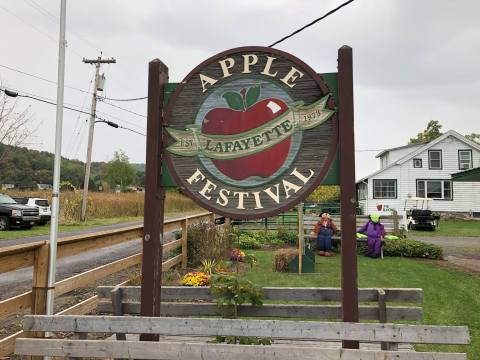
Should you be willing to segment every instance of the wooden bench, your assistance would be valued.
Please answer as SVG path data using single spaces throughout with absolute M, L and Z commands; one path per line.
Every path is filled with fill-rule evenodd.
M 319 220 L 318 214 L 315 216 L 310 214 L 308 215 L 304 215 L 303 220 L 304 236 L 311 241 L 315 240 L 317 238 L 311 234 L 314 227 Z M 401 216 L 395 215 L 385 216 L 380 217 L 381 222 L 384 226 L 387 233 L 394 233 L 398 231 L 398 223 L 401 219 Z M 341 233 L 341 220 L 340 215 L 332 215 L 332 220 L 337 228 L 338 234 L 332 237 L 333 243 L 339 244 L 341 240 L 341 236 L 337 235 Z M 368 216 L 362 215 L 356 215 L 356 227 L 357 229 L 363 226 L 368 220 Z M 365 239 L 357 239 L 357 242 L 360 243 L 366 244 L 367 240 Z M 381 257 L 383 260 L 383 245 L 381 249 Z M 383 239 L 382 242 L 384 245 L 385 241 Z
M 245 305 L 239 306 L 239 316 L 256 317 L 272 317 L 318 319 L 341 319 L 341 298 L 342 294 L 340 288 L 264 287 L 264 304 L 260 307 Z M 359 292 L 359 302 L 371 304 L 363 304 L 358 308 L 361 320 L 376 320 L 384 322 L 401 320 L 416 321 L 423 320 L 423 311 L 421 305 L 423 301 L 423 290 L 416 288 L 361 288 Z M 209 287 L 162 286 L 162 299 L 161 316 L 207 316 L 232 315 L 226 310 L 222 313 L 215 303 Z M 96 289 L 99 300 L 97 307 L 98 314 L 131 315 L 138 315 L 140 311 L 140 286 L 124 286 L 120 287 L 106 286 L 101 286 Z M 421 306 L 411 306 L 412 302 Z M 330 304 L 337 301 L 339 304 Z M 406 305 L 400 303 L 410 303 Z
M 341 303 L 341 288 L 317 288 L 263 287 L 265 304 L 260 307 L 255 307 L 248 305 L 243 305 L 238 308 L 238 315 L 248 317 L 273 317 L 322 320 L 329 319 L 341 320 L 342 316 L 341 304 L 331 304 L 331 302 Z M 391 321 L 419 321 L 423 319 L 423 311 L 421 305 L 423 301 L 423 290 L 416 288 L 364 288 L 359 290 L 359 302 L 368 303 L 359 305 L 360 320 L 372 320 L 384 323 Z M 162 291 L 161 316 L 233 316 L 233 309 L 229 308 L 220 309 L 215 303 L 209 287 L 163 286 Z M 96 289 L 99 300 L 96 313 L 102 314 L 125 315 L 138 315 L 140 311 L 140 286 L 101 286 Z M 382 344 L 383 349 L 396 349 L 397 343 Z M 125 339 L 125 334 L 117 334 L 117 339 Z M 411 306 L 417 303 L 421 306 Z M 406 305 L 401 303 L 410 303 Z
M 289 360 L 293 358 L 312 360 L 359 360 L 466 360 L 466 353 L 427 352 L 414 352 L 334 348 L 320 345 L 319 341 L 358 341 L 362 343 L 395 342 L 421 344 L 469 344 L 469 335 L 467 327 L 457 326 L 398 325 L 390 324 L 323 322 L 281 320 L 219 319 L 166 317 L 106 316 L 67 316 L 28 315 L 24 317 L 23 328 L 29 332 L 47 332 L 76 333 L 81 339 L 61 339 L 19 338 L 16 342 L 15 351 L 16 355 L 41 356 L 103 358 L 125 358 L 191 360 L 243 360 L 252 359 L 275 360 Z M 161 334 L 160 342 L 149 342 L 133 340 L 88 340 L 86 335 L 95 333 Z M 219 344 L 206 341 L 204 337 L 233 336 L 269 338 L 275 341 L 272 345 L 249 345 Z M 277 340 L 294 340 L 298 343 L 277 344 Z M 191 336 L 189 341 L 182 340 L 181 336 Z

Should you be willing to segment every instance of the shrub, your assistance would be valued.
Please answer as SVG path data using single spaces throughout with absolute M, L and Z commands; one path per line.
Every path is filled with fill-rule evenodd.
M 298 238 L 298 234 L 283 227 L 279 227 L 277 230 L 277 238 L 283 242 L 283 243 L 291 245 L 296 244 Z
M 246 233 L 242 233 L 239 238 L 239 247 L 242 249 L 258 249 L 262 247 L 262 242 L 260 242 L 257 238 Z
M 400 240 L 391 240 L 386 242 L 383 249 L 384 255 L 389 256 L 394 256 L 413 257 L 420 258 L 437 259 L 441 259 L 443 255 L 442 249 L 438 246 L 433 244 L 425 243 L 415 240 L 398 239 Z
M 188 261 L 190 265 L 195 267 L 200 265 L 203 259 L 208 259 L 220 261 L 229 255 L 230 241 L 230 234 L 221 227 L 217 227 L 206 221 L 203 221 L 199 223 L 188 227 L 187 248 L 188 246 Z
M 287 248 L 285 249 L 280 249 L 276 251 L 275 250 L 274 265 L 274 271 L 279 272 L 287 272 L 289 263 L 295 258 L 298 253 L 298 249 L 292 248 Z
M 437 259 L 441 259 L 443 255 L 442 249 L 438 246 L 433 244 L 425 243 L 415 240 L 400 239 L 396 240 L 390 240 L 385 243 L 383 247 L 383 251 L 385 256 L 411 257 L 418 258 Z M 360 254 L 365 254 L 368 248 L 365 243 L 357 243 L 357 252 Z

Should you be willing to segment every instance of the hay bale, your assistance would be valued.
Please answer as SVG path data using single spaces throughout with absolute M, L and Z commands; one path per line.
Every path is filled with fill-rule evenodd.
M 276 251 L 275 250 L 274 257 L 274 271 L 277 272 L 287 272 L 289 263 L 298 255 L 298 249 L 296 248 L 283 248 Z

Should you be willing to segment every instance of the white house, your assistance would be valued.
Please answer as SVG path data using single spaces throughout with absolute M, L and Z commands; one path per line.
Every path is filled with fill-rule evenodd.
M 357 199 L 364 215 L 373 212 L 389 213 L 394 209 L 401 213 L 411 207 L 413 201 L 405 201 L 414 197 L 434 199 L 427 202 L 431 210 L 441 212 L 459 212 L 480 215 L 480 182 L 452 182 L 452 174 L 480 166 L 480 145 L 467 139 L 455 131 L 450 130 L 438 138 L 428 143 L 417 145 L 410 145 L 384 150 L 376 156 L 380 159 L 381 169 L 357 182 Z

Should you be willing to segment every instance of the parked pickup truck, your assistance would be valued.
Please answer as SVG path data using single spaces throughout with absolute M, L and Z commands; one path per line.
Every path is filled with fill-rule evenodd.
M 40 220 L 39 212 L 38 208 L 19 204 L 12 198 L 9 196 L 4 194 L 0 194 L 0 231 L 7 230 L 12 227 L 29 228 L 37 224 Z
M 48 223 L 51 219 L 51 208 L 47 199 L 42 198 L 24 197 L 13 197 L 14 200 L 19 204 L 25 205 L 38 208 L 40 217 L 39 225 L 44 225 Z

